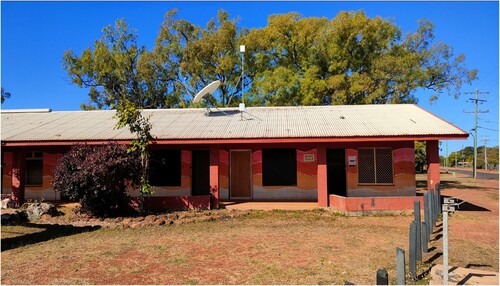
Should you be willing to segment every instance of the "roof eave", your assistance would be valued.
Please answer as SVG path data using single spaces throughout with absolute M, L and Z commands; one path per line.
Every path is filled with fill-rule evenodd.
M 240 138 L 218 139 L 158 139 L 151 142 L 152 144 L 165 145 L 188 144 L 240 144 L 265 143 L 269 144 L 284 143 L 321 143 L 356 142 L 396 141 L 415 141 L 438 140 L 464 140 L 468 138 L 469 134 L 465 133 L 463 134 L 425 135 L 414 135 L 376 136 L 365 136 L 343 137 L 311 137 L 281 138 Z M 131 140 L 76 140 L 30 141 L 2 141 L 2 147 L 19 147 L 42 146 L 69 146 L 77 144 L 83 144 L 102 145 L 111 142 L 122 144 L 128 144 Z

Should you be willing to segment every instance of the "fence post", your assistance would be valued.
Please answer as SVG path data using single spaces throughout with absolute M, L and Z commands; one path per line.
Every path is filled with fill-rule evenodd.
M 413 280 L 416 280 L 416 228 L 416 223 L 417 222 L 413 221 L 410 226 L 409 243 L 409 269 L 410 275 Z
M 399 285 L 405 285 L 406 281 L 405 282 L 406 277 L 405 260 L 405 252 L 404 250 L 400 248 L 396 248 L 396 284 Z
M 428 193 L 424 193 L 424 220 L 426 224 L 426 230 L 428 234 L 429 232 L 429 219 L 430 215 L 428 199 Z
M 435 223 L 435 202 L 434 189 L 430 189 L 429 191 L 430 195 L 430 200 L 431 218 L 431 230 L 434 227 Z M 432 231 L 431 232 L 432 234 Z
M 414 220 L 416 223 L 416 258 L 418 261 L 422 261 L 422 257 L 421 234 L 421 225 L 420 206 L 420 201 L 414 201 Z
M 439 213 L 438 212 L 438 206 L 437 191 L 435 190 L 433 190 L 433 194 L 434 200 L 433 199 L 434 205 L 434 225 L 436 224 Z
M 377 270 L 376 281 L 376 285 L 388 285 L 388 274 L 386 269 L 384 268 Z
M 428 233 L 429 237 L 431 236 L 433 228 L 433 221 L 432 204 L 432 196 L 430 192 L 427 192 L 427 202 L 428 206 L 429 220 L 427 220 L 428 226 L 427 224 L 428 229 Z
M 448 211 L 446 208 L 444 212 L 443 210 L 443 283 L 444 285 L 448 285 Z
M 438 214 L 441 214 L 442 212 L 442 204 L 441 195 L 440 184 L 436 184 L 435 188 L 436 188 L 438 202 L 437 206 L 438 204 Z
M 428 230 L 426 223 L 427 222 L 422 222 L 422 249 L 424 253 L 428 253 L 428 243 L 429 239 Z

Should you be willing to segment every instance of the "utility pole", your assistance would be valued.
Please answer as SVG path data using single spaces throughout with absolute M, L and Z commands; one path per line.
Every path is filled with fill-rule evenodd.
M 488 138 L 483 138 L 484 148 L 483 150 L 484 154 L 484 164 L 483 168 L 484 170 L 488 170 L 487 152 L 487 147 L 486 147 L 488 140 Z
M 465 94 L 475 94 L 475 98 L 469 98 L 469 100 L 473 101 L 475 104 L 475 110 L 473 111 L 464 111 L 462 112 L 469 113 L 474 113 L 474 130 L 473 128 L 474 134 L 474 152 L 473 173 L 473 178 L 475 179 L 477 178 L 477 174 L 476 170 L 477 166 L 477 143 L 478 113 L 485 113 L 489 112 L 489 110 L 483 111 L 478 110 L 478 103 L 483 103 L 488 101 L 486 100 L 479 99 L 479 94 L 489 94 L 489 92 L 480 92 L 477 88 L 475 92 L 465 92 Z

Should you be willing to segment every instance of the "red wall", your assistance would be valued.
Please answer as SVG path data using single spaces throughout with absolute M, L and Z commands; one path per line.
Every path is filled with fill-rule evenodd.
M 10 152 L 3 152 L 2 171 L 2 193 L 10 193 L 11 191 L 11 182 L 12 162 L 12 153 Z
M 49 152 L 43 152 L 43 156 L 42 158 L 43 162 L 42 185 L 40 186 L 25 186 L 25 199 L 38 199 L 43 198 L 47 200 L 57 200 L 60 198 L 59 193 L 55 192 L 52 188 L 53 169 L 54 169 L 60 157 L 62 156 L 61 153 L 51 151 Z M 4 167 L 2 177 L 2 193 L 10 193 L 11 189 L 11 183 L 12 159 L 13 157 L 11 152 L 4 152 Z M 25 157 L 25 152 L 21 154 Z
M 420 206 L 423 210 L 423 196 L 390 197 L 347 197 L 332 195 L 330 195 L 330 207 L 334 209 L 351 213 L 356 212 L 366 212 L 389 211 L 395 211 L 414 210 L 414 201 L 420 201 Z
M 221 199 L 229 199 L 229 190 L 230 184 L 229 179 L 230 175 L 229 168 L 230 168 L 229 155 L 231 150 L 250 150 L 251 154 L 251 158 L 252 198 L 256 200 L 298 200 L 315 201 L 317 198 L 317 192 L 316 188 L 317 182 L 316 172 L 317 160 L 317 153 L 313 145 L 308 145 L 302 144 L 298 146 L 288 144 L 275 146 L 278 148 L 297 148 L 297 186 L 263 186 L 262 179 L 262 148 L 271 148 L 271 146 L 259 144 L 250 146 L 246 145 L 221 146 L 219 150 L 219 181 L 220 185 Z M 310 162 L 304 162 L 304 154 L 314 155 L 314 161 Z
M 251 150 L 252 192 L 253 199 L 260 200 L 293 200 L 318 201 L 318 144 L 293 144 L 287 143 L 285 144 L 235 144 L 219 145 L 219 149 L 214 151 L 218 155 L 219 189 L 221 199 L 229 199 L 229 155 L 230 150 Z M 348 197 L 379 196 L 391 197 L 398 196 L 414 196 L 416 191 L 414 165 L 414 144 L 412 140 L 407 142 L 375 142 L 343 143 L 323 143 L 324 149 L 336 149 L 341 148 L 346 150 L 346 163 L 347 193 Z M 389 147 L 393 149 L 393 155 L 394 185 L 358 185 L 357 166 L 348 166 L 347 161 L 349 156 L 357 156 L 357 149 L 365 147 Z M 297 148 L 297 186 L 262 186 L 262 148 Z M 154 149 L 169 148 L 182 148 L 181 157 L 181 187 L 175 187 L 159 188 L 154 196 L 161 197 L 177 196 L 184 197 L 190 197 L 191 181 L 191 150 L 198 149 L 208 149 L 208 145 L 200 145 L 166 146 L 154 145 Z M 27 192 L 34 194 L 51 191 L 51 178 L 52 170 L 60 156 L 60 149 L 53 148 L 49 151 L 44 152 L 43 186 L 37 187 L 27 187 Z M 10 172 L 12 156 L 10 152 L 4 152 L 4 169 L 2 186 L 5 190 L 10 189 Z M 313 158 L 312 161 L 306 161 L 304 157 Z M 328 196 L 324 195 L 324 199 L 328 201 Z M 30 198 L 28 194 L 25 198 Z
M 414 152 L 414 142 L 391 142 L 381 143 L 361 143 L 351 144 L 346 151 L 346 161 L 350 155 L 358 157 L 357 148 L 380 147 L 391 147 L 393 150 L 393 180 L 394 184 L 390 185 L 362 185 L 358 184 L 358 163 L 354 166 L 347 166 L 347 197 L 354 197 L 389 196 L 414 196 L 416 192 L 415 171 L 414 163 L 415 159 Z
M 162 197 L 144 197 L 144 208 L 150 210 L 179 210 L 202 209 L 210 209 L 210 195 L 203 196 L 184 196 Z

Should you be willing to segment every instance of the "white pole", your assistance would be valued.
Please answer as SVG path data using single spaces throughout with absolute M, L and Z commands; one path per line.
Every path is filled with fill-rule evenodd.
M 241 67 L 242 71 L 241 76 L 241 91 L 242 103 L 244 103 L 244 68 L 244 61 L 245 45 L 240 45 L 241 63 Z
M 443 204 L 443 285 L 448 285 L 448 214 L 447 207 L 449 207 L 445 204 Z

